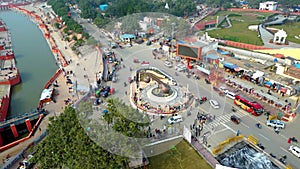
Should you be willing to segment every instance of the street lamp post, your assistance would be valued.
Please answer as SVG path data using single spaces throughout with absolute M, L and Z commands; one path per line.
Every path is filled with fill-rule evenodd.
M 171 34 L 172 37 L 172 41 L 174 37 L 174 26 L 177 24 L 173 22 L 172 24 L 171 22 L 172 30 L 172 34 L 171 32 L 172 36 Z

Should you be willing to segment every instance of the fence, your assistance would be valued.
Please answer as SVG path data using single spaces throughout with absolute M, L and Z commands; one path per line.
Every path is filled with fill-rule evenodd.
M 221 153 L 225 146 L 231 143 L 236 142 L 243 139 L 244 137 L 244 135 L 238 135 L 240 136 L 236 136 L 228 138 L 224 141 L 220 143 L 219 144 L 219 145 L 212 149 L 212 153 L 215 155 L 219 154 L 220 153 Z

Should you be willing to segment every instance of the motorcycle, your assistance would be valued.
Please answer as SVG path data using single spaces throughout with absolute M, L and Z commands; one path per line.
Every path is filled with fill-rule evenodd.
M 257 128 L 261 129 L 262 127 L 263 126 L 259 123 L 256 123 Z
M 297 139 L 294 137 L 292 137 L 291 140 L 293 142 L 298 143 Z
M 232 111 L 234 112 L 238 111 L 233 107 L 232 106 Z

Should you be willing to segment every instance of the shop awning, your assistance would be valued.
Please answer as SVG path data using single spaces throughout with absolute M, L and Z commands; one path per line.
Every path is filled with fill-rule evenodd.
M 286 93 L 287 92 L 287 88 L 283 87 L 281 87 L 280 90 L 280 92 Z
M 269 81 L 268 81 L 266 82 L 265 83 L 265 84 L 270 86 L 274 84 L 273 83 Z
M 239 68 L 238 67 L 238 66 L 234 64 L 227 62 L 223 62 L 224 67 L 231 69 Z

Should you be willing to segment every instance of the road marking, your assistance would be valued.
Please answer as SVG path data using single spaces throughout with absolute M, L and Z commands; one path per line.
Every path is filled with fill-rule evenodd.
M 236 133 L 236 131 L 228 126 L 226 124 L 222 123 L 223 126 L 235 133 Z
M 270 139 L 261 134 L 259 134 L 260 136 L 269 141 Z
M 282 147 L 279 148 L 288 153 L 291 153 L 289 151 Z
M 213 133 L 216 134 L 217 134 L 224 131 L 229 130 L 226 128 L 222 128 L 224 129 L 219 130 Z
M 246 123 L 242 123 L 240 124 L 247 128 L 251 128 L 245 124 Z

